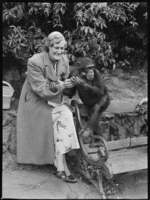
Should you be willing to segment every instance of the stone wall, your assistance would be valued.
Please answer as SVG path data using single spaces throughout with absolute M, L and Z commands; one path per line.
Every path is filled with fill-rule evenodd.
M 25 79 L 25 72 L 26 70 L 24 66 L 23 66 L 16 60 L 10 55 L 6 56 L 8 57 L 3 58 L 3 81 L 5 81 L 11 84 L 11 85 L 14 89 L 14 93 L 11 102 L 11 107 L 8 111 L 3 109 L 3 135 L 2 139 L 3 143 L 3 169 L 13 168 L 17 166 L 16 161 L 16 120 L 18 104 L 19 98 L 23 83 Z
M 3 169 L 5 169 L 11 167 L 16 167 L 16 119 L 17 113 L 18 101 L 17 99 L 13 99 L 11 103 L 11 108 L 8 110 L 3 110 Z
M 22 65 L 16 60 L 10 56 L 11 57 L 7 57 L 3 59 L 3 81 L 5 81 L 11 84 L 11 85 L 14 89 L 15 91 L 13 97 L 18 98 L 19 98 L 21 89 L 25 79 L 25 75 L 26 67 Z

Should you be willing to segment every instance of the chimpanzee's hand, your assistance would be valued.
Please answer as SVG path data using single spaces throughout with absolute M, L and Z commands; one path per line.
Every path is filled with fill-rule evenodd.
M 74 85 L 84 85 L 85 84 L 84 80 L 78 77 L 71 77 L 71 80 Z
M 82 135 L 83 143 L 85 144 L 90 143 L 92 139 L 91 136 L 93 134 L 92 130 L 88 127 L 86 128 L 85 129 Z

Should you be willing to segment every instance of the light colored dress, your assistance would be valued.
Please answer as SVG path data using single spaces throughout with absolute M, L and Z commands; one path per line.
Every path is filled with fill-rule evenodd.
M 73 149 L 77 149 L 80 148 L 79 144 L 75 127 L 73 119 L 73 115 L 71 111 L 68 107 L 68 106 L 64 104 L 60 104 L 53 108 L 52 113 L 53 124 L 54 132 L 55 150 L 55 152 L 56 158 L 58 154 L 64 154 L 68 152 Z

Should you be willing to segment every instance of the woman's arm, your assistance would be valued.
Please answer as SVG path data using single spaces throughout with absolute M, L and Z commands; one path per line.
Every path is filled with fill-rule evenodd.
M 35 93 L 41 97 L 46 100 L 53 100 L 51 99 L 55 98 L 60 95 L 65 86 L 64 84 L 58 84 L 57 87 L 57 91 L 55 92 L 51 91 L 50 86 L 46 79 L 44 77 L 43 72 L 39 64 L 31 59 L 28 60 L 27 72 L 27 76 L 31 85 L 32 88 Z

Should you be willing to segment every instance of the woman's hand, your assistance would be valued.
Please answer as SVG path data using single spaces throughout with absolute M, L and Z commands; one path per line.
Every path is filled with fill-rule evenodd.
M 57 84 L 53 82 L 51 82 L 50 86 L 49 84 L 49 89 L 53 92 L 57 92 L 58 88 L 58 84 Z
M 75 84 L 70 80 L 72 79 L 66 79 L 64 82 L 66 88 L 70 88 L 74 87 Z

